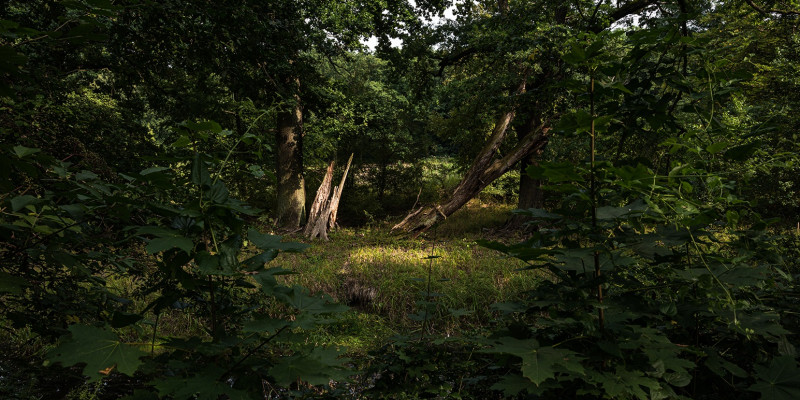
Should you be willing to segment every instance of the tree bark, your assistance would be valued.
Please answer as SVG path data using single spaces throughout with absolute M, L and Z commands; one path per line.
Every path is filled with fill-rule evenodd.
M 303 169 L 302 143 L 303 139 L 302 112 L 299 96 L 295 96 L 294 103 L 290 110 L 280 111 L 277 117 L 277 130 L 276 134 L 277 152 L 276 156 L 277 186 L 276 223 L 279 227 L 290 229 L 298 228 L 305 218 L 305 185 Z
M 338 208 L 344 185 L 354 156 L 351 154 L 341 180 L 340 185 L 335 187 L 331 191 L 332 180 L 333 176 L 334 162 L 331 162 L 322 183 L 319 188 L 314 202 L 312 205 L 307 224 L 304 233 L 307 238 L 311 239 L 319 237 L 324 240 L 328 240 L 327 232 L 335 227 Z
M 541 188 L 542 181 L 530 177 L 527 173 L 527 167 L 538 165 L 540 158 L 546 144 L 547 139 L 545 138 L 545 142 L 530 154 L 521 159 L 520 166 L 519 196 L 517 209 L 543 208 L 544 204 L 544 193 Z M 505 225 L 505 229 L 521 229 L 525 227 L 525 222 L 530 221 L 526 215 L 514 214 Z M 536 123 L 534 119 L 530 119 L 518 133 L 518 142 L 522 142 L 526 136 L 531 135 Z
M 355 153 L 351 153 L 340 183 L 340 185 L 334 188 L 334 193 L 330 203 L 330 215 L 328 225 L 328 229 L 331 230 L 335 227 L 338 212 L 338 208 L 341 197 L 346 179 Z
M 318 189 L 314 202 L 313 202 L 308 215 L 308 221 L 304 231 L 304 235 L 309 238 L 312 238 L 319 235 L 320 220 L 324 219 L 321 225 L 323 228 L 327 223 L 327 214 L 323 219 L 322 217 L 324 212 L 327 212 L 330 199 L 330 195 L 335 162 L 333 160 L 329 165 L 323 180 Z

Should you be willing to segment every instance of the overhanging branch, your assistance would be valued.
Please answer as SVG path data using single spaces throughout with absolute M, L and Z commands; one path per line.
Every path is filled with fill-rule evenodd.
M 790 10 L 770 9 L 766 9 L 757 5 L 753 0 L 745 0 L 747 4 L 757 11 L 763 14 L 768 14 L 791 15 L 800 15 L 800 11 Z

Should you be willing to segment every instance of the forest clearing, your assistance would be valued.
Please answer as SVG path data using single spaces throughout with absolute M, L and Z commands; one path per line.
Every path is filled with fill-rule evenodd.
M 0 3 L 0 399 L 212 399 L 743 399 L 792 400 L 800 398 L 800 84 L 800 4 L 792 0 L 573 0 L 238 0 L 13 0 Z

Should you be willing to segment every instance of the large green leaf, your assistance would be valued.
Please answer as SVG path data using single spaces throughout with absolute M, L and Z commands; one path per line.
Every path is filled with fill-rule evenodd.
M 149 241 L 146 247 L 146 251 L 151 254 L 153 254 L 174 248 L 178 248 L 184 251 L 188 254 L 191 254 L 194 244 L 191 239 L 184 237 L 165 237 L 163 238 L 154 238 Z
M 155 381 L 155 387 L 161 395 L 170 395 L 176 400 L 180 399 L 217 400 L 224 396 L 229 399 L 252 399 L 253 397 L 242 391 L 231 388 L 230 383 L 220 379 L 226 371 L 218 366 L 207 366 L 202 370 L 195 374 L 187 377 L 181 376 L 176 376 L 166 377 Z
M 38 152 L 42 150 L 35 148 L 30 148 L 23 146 L 14 146 L 13 150 L 14 150 L 15 155 L 20 158 L 23 158 L 27 156 Z
M 308 383 L 312 385 L 323 385 L 327 384 L 332 380 L 341 380 L 347 378 L 349 372 L 340 366 L 349 360 L 338 358 L 343 351 L 330 347 L 317 347 L 308 352 L 303 352 L 298 354 L 283 358 L 274 366 L 269 371 L 269 373 L 279 385 L 288 386 L 300 380 Z
M 29 205 L 33 205 L 41 203 L 43 200 L 33 196 L 29 195 L 23 195 L 15 197 L 10 200 L 11 206 L 13 212 L 17 212 Z
M 748 389 L 762 394 L 762 399 L 779 400 L 793 400 L 800 399 L 800 370 L 794 357 L 790 356 L 782 356 L 774 358 L 768 367 L 760 365 L 755 366 L 756 376 L 760 380 Z
M 243 332 L 248 332 L 273 333 L 284 327 L 289 325 L 288 321 L 281 319 L 275 319 L 267 317 L 261 317 L 245 322 L 243 328 Z
M 339 304 L 335 304 L 329 296 L 325 295 L 313 296 L 309 294 L 305 288 L 298 286 L 293 286 L 291 291 L 282 298 L 293 307 L 302 312 L 306 312 L 312 314 L 320 314 L 341 312 L 346 311 L 349 307 Z
M 629 398 L 634 397 L 643 400 L 649 399 L 648 393 L 642 388 L 648 388 L 656 391 L 661 390 L 661 385 L 654 379 L 645 376 L 643 372 L 639 371 L 631 371 L 621 366 L 617 366 L 615 373 L 605 373 L 600 376 L 600 382 L 608 398 Z
M 17 276 L 11 275 L 7 273 L 0 271 L 0 293 L 5 293 L 20 294 L 25 286 L 28 286 L 29 284 L 27 280 Z
M 736 161 L 743 161 L 749 157 L 758 150 L 762 143 L 762 142 L 757 140 L 750 143 L 730 148 L 725 152 L 724 157 L 726 159 Z
M 549 379 L 555 378 L 556 372 L 563 371 L 579 374 L 584 374 L 584 369 L 577 354 L 571 351 L 547 346 L 542 348 L 536 340 L 521 340 L 509 337 L 505 337 L 498 340 L 492 349 L 485 351 L 491 353 L 497 353 L 515 355 L 522 359 L 521 369 L 523 376 L 529 379 L 537 386 Z
M 197 153 L 196 153 L 193 160 L 192 166 L 191 177 L 192 183 L 199 185 L 207 185 L 211 183 L 211 179 L 202 157 Z
M 252 277 L 261 285 L 261 291 L 268 295 L 273 295 L 276 293 L 276 289 L 279 285 L 275 277 L 276 276 L 294 274 L 291 270 L 284 269 L 279 267 L 274 267 L 260 272 Z M 287 289 L 284 285 L 283 289 Z
M 502 391 L 507 397 L 514 397 L 531 386 L 531 381 L 523 376 L 517 375 L 507 375 L 498 382 L 491 386 L 491 389 Z
M 116 334 L 106 329 L 84 325 L 73 325 L 69 327 L 71 335 L 48 353 L 48 359 L 54 362 L 59 362 L 65 365 L 86 364 L 83 370 L 84 375 L 88 375 L 91 381 L 96 381 L 107 375 L 113 368 L 124 374 L 132 376 L 141 364 L 140 357 L 147 354 L 137 347 L 122 342 Z

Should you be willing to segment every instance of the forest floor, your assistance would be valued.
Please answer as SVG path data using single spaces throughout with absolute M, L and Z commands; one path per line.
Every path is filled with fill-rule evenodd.
M 516 244 L 523 239 L 518 233 L 504 231 L 502 227 L 511 214 L 512 206 L 474 200 L 435 228 L 419 236 L 398 236 L 390 232 L 391 223 L 385 222 L 366 227 L 337 229 L 330 236 L 330 241 L 314 241 L 308 250 L 297 254 L 284 253 L 272 263 L 296 272 L 285 278 L 289 284 L 300 284 L 315 292 L 327 293 L 338 302 L 352 306 L 340 322 L 318 332 L 315 341 L 346 346 L 349 352 L 360 353 L 384 344 L 388 338 L 398 333 L 407 334 L 420 331 L 425 320 L 426 333 L 447 336 L 483 329 L 497 312 L 491 305 L 511 300 L 543 279 L 539 272 L 520 270 L 526 263 L 479 245 L 479 240 L 493 240 Z

